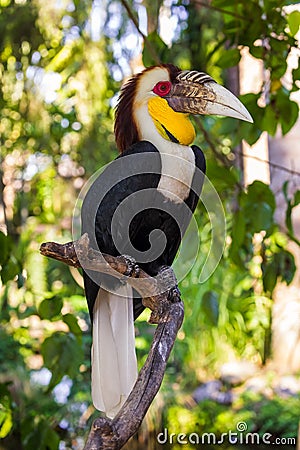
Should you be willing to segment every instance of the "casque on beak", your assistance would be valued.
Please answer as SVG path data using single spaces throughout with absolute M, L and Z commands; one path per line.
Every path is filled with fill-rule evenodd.
M 184 113 L 208 115 L 217 115 L 228 116 L 253 123 L 253 119 L 243 104 L 228 90 L 214 81 L 210 76 L 203 72 L 191 71 L 182 71 L 176 78 L 177 82 L 173 84 L 172 88 L 169 94 L 165 97 L 169 105 L 174 111 Z

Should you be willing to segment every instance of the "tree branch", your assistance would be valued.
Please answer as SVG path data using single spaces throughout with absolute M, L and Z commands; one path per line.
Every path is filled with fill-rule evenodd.
M 151 277 L 142 270 L 138 272 L 132 272 L 133 277 L 128 277 L 127 282 L 137 289 L 142 294 L 153 292 L 143 299 L 143 303 L 152 310 L 151 323 L 158 323 L 147 359 L 139 373 L 138 378 L 128 398 L 117 415 L 113 420 L 101 416 L 95 420 L 90 431 L 84 450 L 120 450 L 132 435 L 136 433 L 146 413 L 158 391 L 162 382 L 168 359 L 176 338 L 177 333 L 182 323 L 184 315 L 183 304 L 176 290 L 176 295 L 170 295 L 170 290 L 160 293 L 165 278 L 155 278 Z M 50 242 L 42 244 L 40 250 L 41 254 L 63 262 L 70 266 L 87 268 L 104 273 L 108 273 L 122 277 L 129 270 L 126 258 L 104 255 L 90 248 L 88 237 L 85 233 L 78 241 L 61 244 Z M 133 278 L 138 275 L 139 280 Z
M 101 253 L 89 247 L 89 238 L 86 232 L 79 240 L 63 244 L 52 242 L 43 243 L 40 248 L 40 253 L 45 256 L 55 259 L 71 266 L 108 274 L 123 280 L 125 275 L 127 283 L 131 285 L 141 296 L 143 300 L 143 305 L 152 311 L 150 323 L 158 323 L 161 312 L 162 305 L 166 302 L 170 285 L 176 287 L 176 279 L 174 274 L 170 284 L 170 277 L 163 276 L 163 271 L 156 277 L 152 277 L 139 268 L 138 279 L 133 277 L 137 275 L 134 271 L 128 276 L 127 274 L 130 270 L 126 257 L 122 256 L 115 257 Z M 167 268 L 173 273 L 172 269 Z
M 139 34 L 141 35 L 144 41 L 144 43 L 152 57 L 156 64 L 161 64 L 161 61 L 154 47 L 145 34 L 140 30 L 138 22 L 136 18 L 127 1 L 125 0 L 121 0 L 121 2 L 124 8 L 125 8 L 129 18 L 130 18 Z
M 127 400 L 115 418 L 112 420 L 101 418 L 96 419 L 93 424 L 85 446 L 84 450 L 116 450 L 121 449 L 131 436 L 136 433 L 147 411 L 158 391 L 162 382 L 168 359 L 176 338 L 177 333 L 182 323 L 184 314 L 182 301 L 170 304 L 161 315 L 159 323 L 156 330 L 146 362 L 140 372 L 135 385 Z

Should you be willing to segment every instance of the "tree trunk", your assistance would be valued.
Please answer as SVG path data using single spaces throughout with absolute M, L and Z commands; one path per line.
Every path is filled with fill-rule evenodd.
M 293 282 L 288 286 L 283 283 L 278 284 L 274 293 L 273 322 L 273 338 L 272 342 L 273 362 L 277 371 L 281 373 L 294 373 L 300 370 L 300 335 L 299 331 L 300 317 L 300 257 L 299 246 L 293 242 L 289 242 L 288 249 L 294 254 L 297 270 Z M 276 218 L 282 228 L 285 228 L 285 220 L 286 204 L 282 190 L 282 186 L 285 181 L 289 181 L 289 193 L 290 197 L 300 187 L 300 166 L 299 153 L 300 131 L 300 119 L 288 135 L 282 138 L 279 132 L 274 139 L 269 139 L 270 153 L 270 162 L 282 165 L 289 168 L 294 171 L 298 171 L 299 175 L 292 175 L 277 168 L 271 168 L 271 187 L 276 196 L 277 207 L 276 212 Z M 300 206 L 294 209 L 293 217 L 293 224 L 296 235 L 300 238 Z M 298 96 L 300 105 L 300 96 Z

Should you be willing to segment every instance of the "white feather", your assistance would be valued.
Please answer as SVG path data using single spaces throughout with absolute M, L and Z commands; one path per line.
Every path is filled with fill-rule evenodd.
M 92 357 L 92 397 L 95 408 L 106 413 L 108 417 L 113 418 L 119 410 L 127 398 L 137 378 L 137 363 L 135 349 L 132 290 L 130 286 L 126 285 L 122 285 L 115 293 L 108 292 L 100 288 L 94 307 L 93 314 L 93 334 Z

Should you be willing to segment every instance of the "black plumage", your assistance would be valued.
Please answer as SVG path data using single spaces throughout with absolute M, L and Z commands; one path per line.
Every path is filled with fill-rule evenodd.
M 139 266 L 152 276 L 156 275 L 162 266 L 171 266 L 178 250 L 184 233 L 189 223 L 197 204 L 201 189 L 206 166 L 204 156 L 201 150 L 196 146 L 191 147 L 195 156 L 195 165 L 200 170 L 195 172 L 190 193 L 184 202 L 176 203 L 168 199 L 156 189 L 159 183 L 161 171 L 161 159 L 159 151 L 150 142 L 140 141 L 121 154 L 113 164 L 109 165 L 93 184 L 85 197 L 82 209 L 82 231 L 89 234 L 92 246 L 104 253 L 114 256 L 122 254 L 133 256 Z M 91 316 L 100 285 L 111 289 L 119 283 L 116 278 L 98 273 L 85 271 L 84 276 L 85 290 Z M 144 204 L 145 209 L 137 212 L 137 199 L 135 195 L 144 194 L 147 199 Z M 140 298 L 134 298 L 134 317 L 136 318 L 143 310 Z M 147 262 L 140 260 L 132 250 L 131 244 L 139 252 L 148 252 Z M 155 251 L 164 241 L 163 234 L 166 240 L 163 252 L 155 256 Z M 116 222 L 112 234 L 112 221 L 115 214 Z M 125 199 L 125 206 L 116 211 Z M 127 167 L 134 162 L 134 167 Z M 152 242 L 150 234 L 156 230 L 152 236 Z

